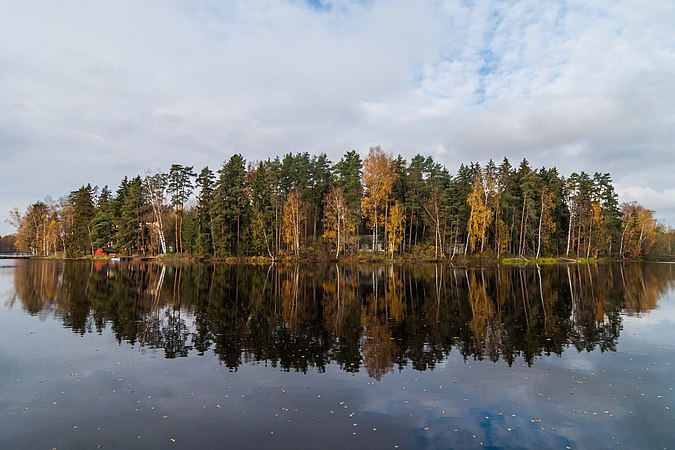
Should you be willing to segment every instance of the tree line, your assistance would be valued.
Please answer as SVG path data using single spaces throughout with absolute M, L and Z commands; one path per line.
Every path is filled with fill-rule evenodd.
M 250 163 L 240 154 L 234 154 L 215 172 L 206 166 L 197 173 L 192 166 L 173 164 L 167 172 L 150 172 L 122 180 L 115 191 L 86 184 L 56 201 L 48 199 L 11 212 L 10 222 L 15 226 L 14 248 L 38 255 L 86 256 L 104 247 L 126 254 L 178 253 L 186 255 L 221 258 L 251 256 L 337 258 L 365 251 L 416 258 L 451 259 L 475 254 L 495 258 L 556 256 L 574 258 L 634 258 L 672 255 L 675 232 L 655 220 L 654 212 L 635 202 L 620 204 L 609 174 L 580 172 L 564 177 L 554 168 L 532 168 L 525 158 L 516 168 L 509 161 L 462 164 L 454 175 L 431 157 L 416 155 L 408 161 L 401 156 L 394 157 L 379 147 L 372 147 L 363 161 L 357 151 L 348 151 L 335 164 L 324 154 L 297 153 Z

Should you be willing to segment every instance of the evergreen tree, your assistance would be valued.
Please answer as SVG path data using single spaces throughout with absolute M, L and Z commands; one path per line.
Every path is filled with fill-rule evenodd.
M 242 249 L 241 242 L 242 231 L 247 224 L 248 212 L 248 200 L 245 190 L 246 171 L 244 158 L 239 154 L 234 154 L 224 166 L 218 171 L 219 177 L 214 192 L 211 213 L 213 228 L 213 239 L 214 251 L 217 256 L 239 255 Z
M 202 169 L 196 179 L 196 186 L 199 191 L 197 196 L 195 242 L 195 252 L 200 255 L 208 255 L 213 254 L 212 223 L 211 216 L 211 210 L 213 199 L 215 178 L 214 174 L 207 166 Z
M 169 170 L 168 179 L 168 190 L 171 195 L 171 200 L 175 208 L 176 226 L 175 238 L 176 248 L 176 252 L 182 253 L 183 249 L 183 225 L 184 207 L 192 193 L 194 186 L 191 181 L 196 175 L 193 170 L 193 166 L 184 166 L 177 164 L 173 164 Z
M 611 257 L 615 256 L 616 251 L 620 237 L 621 219 L 621 213 L 619 209 L 618 197 L 612 184 L 612 180 L 609 173 L 600 174 L 595 172 L 594 179 L 602 209 L 601 252 L 605 256 Z
M 104 186 L 98 198 L 94 216 L 91 221 L 90 225 L 93 244 L 93 248 L 100 248 L 105 246 L 112 245 L 115 231 L 115 203 L 110 190 L 108 186 Z
M 68 233 L 66 237 L 66 257 L 75 257 L 82 256 L 86 254 L 93 254 L 93 244 L 90 226 L 90 223 L 95 213 L 94 199 L 95 189 L 89 184 L 70 193 L 68 200 L 72 210 L 71 222 Z
M 251 167 L 248 172 L 248 183 L 251 193 L 251 250 L 256 254 L 266 254 L 275 259 L 278 253 L 280 232 L 279 223 L 281 212 L 281 196 L 279 182 L 279 162 L 269 160 L 259 162 L 255 167 Z
M 331 163 L 326 154 L 322 153 L 319 155 L 311 158 L 311 180 L 307 200 L 309 213 L 312 229 L 312 236 L 315 241 L 323 232 L 322 223 L 324 205 L 323 200 L 331 185 Z
M 129 181 L 123 179 L 123 185 L 121 190 L 122 196 L 117 200 L 121 202 L 120 211 L 120 215 L 117 221 L 116 234 L 115 236 L 118 248 L 121 252 L 132 254 L 146 252 L 146 229 L 145 224 L 149 210 L 149 206 L 146 201 L 145 192 L 141 178 L 138 176 Z
M 346 201 L 352 213 L 360 218 L 361 199 L 363 194 L 363 188 L 361 181 L 363 167 L 363 163 L 359 155 L 354 149 L 346 153 L 339 162 L 336 163 L 333 168 L 335 183 L 343 188 Z

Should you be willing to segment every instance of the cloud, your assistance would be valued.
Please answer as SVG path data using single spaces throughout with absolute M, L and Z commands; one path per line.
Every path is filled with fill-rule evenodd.
M 564 175 L 579 170 L 612 172 L 622 200 L 634 199 L 635 188 L 666 193 L 673 185 L 675 114 L 671 99 L 675 97 L 675 36 L 671 31 L 675 13 L 670 2 L 637 3 L 632 1 L 567 2 L 509 1 L 505 2 L 340 0 L 318 2 L 297 0 L 165 2 L 19 2 L 3 2 L 0 27 L 0 159 L 5 175 L 0 182 L 0 220 L 12 206 L 24 207 L 48 194 L 58 197 L 88 182 L 116 186 L 124 175 L 132 176 L 178 163 L 217 167 L 236 151 L 253 160 L 295 151 L 326 152 L 334 161 L 353 147 L 365 153 L 372 144 L 409 157 L 419 152 L 432 155 L 453 171 L 461 162 L 527 158 L 535 166 L 557 166 Z M 675 205 L 671 196 L 665 196 L 653 207 L 666 211 L 668 223 L 675 224 Z M 2 223 L 0 234 L 12 231 Z

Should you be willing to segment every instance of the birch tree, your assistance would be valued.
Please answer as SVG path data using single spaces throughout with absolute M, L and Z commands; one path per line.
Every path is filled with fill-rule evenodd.
M 156 234 L 158 239 L 161 253 L 166 253 L 166 243 L 164 230 L 163 217 L 165 202 L 166 192 L 168 184 L 168 175 L 161 173 L 151 174 L 147 172 L 144 181 L 144 186 L 146 191 L 147 199 L 152 208 L 153 219 L 152 228 Z
M 183 250 L 182 240 L 183 236 L 183 213 L 184 207 L 192 193 L 194 187 L 192 180 L 196 175 L 193 170 L 193 166 L 184 166 L 177 164 L 173 164 L 170 169 L 168 176 L 168 190 L 171 195 L 171 199 L 174 206 L 176 221 L 176 231 L 175 236 L 176 252 L 181 253 Z
M 300 255 L 302 225 L 306 219 L 306 207 L 304 202 L 301 197 L 298 189 L 294 189 L 288 196 L 283 208 L 283 234 L 284 242 L 289 246 L 296 257 Z
M 356 230 L 356 222 L 345 197 L 343 188 L 338 186 L 333 186 L 329 191 L 324 198 L 324 218 L 323 222 L 324 230 L 323 237 L 332 242 L 336 251 L 335 256 L 336 260 L 345 248 L 348 241 L 353 238 Z
M 404 206 L 396 200 L 390 209 L 386 225 L 388 250 L 392 259 L 394 254 L 403 242 L 405 230 L 405 213 Z
M 487 228 L 491 225 L 493 218 L 493 213 L 488 204 L 488 190 L 484 183 L 483 175 L 480 174 L 475 177 L 471 190 L 468 195 L 467 202 L 471 208 L 468 224 L 468 238 L 471 250 L 474 251 L 480 241 L 480 251 L 484 252 Z

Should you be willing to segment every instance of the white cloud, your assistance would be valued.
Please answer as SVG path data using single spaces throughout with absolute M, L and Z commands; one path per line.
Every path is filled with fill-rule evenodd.
M 514 162 L 526 156 L 534 166 L 558 166 L 563 174 L 581 170 L 612 172 L 623 201 L 642 198 L 675 225 L 675 202 L 669 193 L 656 198 L 647 192 L 666 193 L 672 191 L 675 161 L 671 146 L 675 139 L 674 77 L 675 73 L 675 12 L 670 1 L 643 3 L 627 1 L 541 3 L 537 1 L 482 2 L 446 1 L 332 1 L 317 9 L 300 0 L 164 2 L 9 1 L 0 6 L 0 162 L 6 175 L 0 181 L 0 220 L 12 206 L 22 207 L 49 194 L 56 197 L 89 182 L 115 186 L 124 175 L 142 174 L 146 169 L 167 168 L 172 162 L 218 166 L 236 151 L 253 160 L 294 150 L 325 151 L 335 160 L 352 147 L 363 151 L 376 144 L 409 157 L 418 152 L 434 155 L 453 172 L 458 163 L 506 156 Z M 0 223 L 0 235 L 11 230 Z

